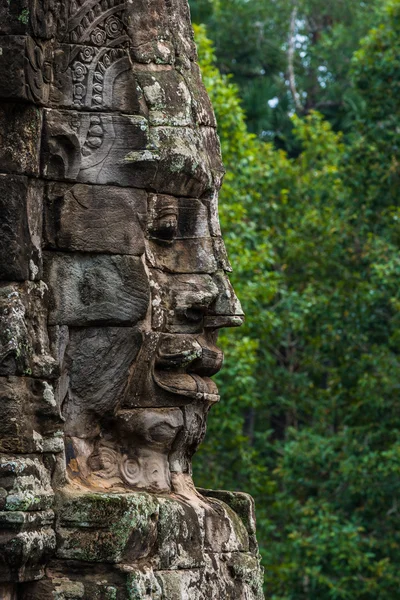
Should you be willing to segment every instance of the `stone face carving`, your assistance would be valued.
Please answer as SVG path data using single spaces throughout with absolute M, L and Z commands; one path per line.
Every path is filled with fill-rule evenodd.
M 258 600 L 262 597 L 252 501 L 245 494 L 197 491 L 192 480 L 191 459 L 205 435 L 207 414 L 220 395 L 212 378 L 224 361 L 216 342 L 219 328 L 241 325 L 244 315 L 227 276 L 230 267 L 219 228 L 217 198 L 223 172 L 214 115 L 199 73 L 186 0 L 0 0 L 0 543 L 0 597 L 8 600 L 57 599 L 162 600 L 207 599 Z

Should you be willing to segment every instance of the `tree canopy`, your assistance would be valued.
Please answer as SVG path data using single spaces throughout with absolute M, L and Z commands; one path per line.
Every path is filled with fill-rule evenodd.
M 204 80 L 215 108 L 227 174 L 221 195 L 221 220 L 234 272 L 232 280 L 247 315 L 245 326 L 220 335 L 227 362 L 218 378 L 223 400 L 211 413 L 208 435 L 195 461 L 196 484 L 206 487 L 237 489 L 250 492 L 256 498 L 259 540 L 264 563 L 266 596 L 274 600 L 394 600 L 400 585 L 400 537 L 399 490 L 400 447 L 399 358 L 400 322 L 400 211 L 397 188 L 399 173 L 400 0 L 388 1 L 375 18 L 377 25 L 366 33 L 373 11 L 373 2 L 325 2 L 325 13 L 319 0 L 298 3 L 297 25 L 305 9 L 335 16 L 314 64 L 330 61 L 332 78 L 317 94 L 311 106 L 296 113 L 287 105 L 284 114 L 291 126 L 292 145 L 268 142 L 255 135 L 248 104 L 239 99 L 247 93 L 239 78 L 226 75 L 241 53 L 248 56 L 246 69 L 262 58 L 263 50 L 253 56 L 257 23 L 250 36 L 242 10 L 253 21 L 260 12 L 266 39 L 275 40 L 284 33 L 276 13 L 293 7 L 294 3 L 228 0 L 222 3 L 198 1 L 199 17 L 206 20 L 212 36 L 216 10 L 236 20 L 236 33 L 226 25 L 220 30 L 216 53 L 204 25 L 195 29 Z M 346 101 L 339 120 L 314 109 L 331 96 L 357 98 L 357 111 Z M 347 65 L 338 65 L 334 42 L 341 39 L 348 52 Z M 230 50 L 229 35 L 238 47 Z M 361 10 L 365 20 L 357 22 Z
M 319 110 L 336 129 L 348 132 L 359 110 L 359 97 L 349 79 L 349 71 L 352 54 L 357 48 L 360 39 L 376 21 L 376 11 L 382 4 L 377 0 L 258 0 L 190 0 L 194 21 L 207 24 L 207 33 L 214 42 L 217 65 L 222 74 L 232 73 L 235 82 L 239 85 L 250 131 L 290 151 L 296 151 L 289 114 L 295 112 L 300 115 L 312 110 Z

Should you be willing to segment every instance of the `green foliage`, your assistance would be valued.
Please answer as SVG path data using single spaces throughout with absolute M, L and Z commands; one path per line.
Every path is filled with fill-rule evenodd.
M 201 486 L 244 490 L 253 494 L 257 504 L 259 541 L 266 571 L 266 596 L 274 600 L 392 600 L 398 596 L 400 556 L 399 470 L 400 466 L 399 342 L 400 338 L 400 212 L 396 192 L 399 170 L 398 143 L 400 64 L 400 0 L 389 2 L 380 25 L 369 33 L 352 59 L 351 68 L 354 89 L 362 101 L 350 136 L 342 137 L 317 111 L 292 119 L 293 135 L 300 152 L 293 157 L 248 132 L 236 85 L 216 67 L 212 46 L 203 27 L 195 27 L 204 79 L 215 108 L 227 174 L 221 195 L 221 221 L 234 271 L 232 279 L 248 318 L 244 327 L 221 334 L 220 341 L 226 353 L 226 364 L 218 379 L 223 401 L 211 413 L 208 435 L 195 461 L 196 483 Z
M 215 44 L 217 65 L 222 73 L 232 73 L 239 88 L 246 112 L 249 130 L 291 152 L 298 151 L 291 132 L 290 111 L 305 114 L 311 110 L 319 110 L 337 130 L 349 131 L 360 108 L 360 98 L 356 91 L 349 83 L 349 69 L 351 57 L 360 39 L 376 21 L 376 9 L 382 3 L 377 0 L 278 0 L 190 0 L 194 22 L 206 24 L 208 34 Z M 294 41 L 293 72 L 300 108 L 296 104 L 289 85 L 289 37 Z M 297 12 L 292 36 L 291 31 L 291 19 L 295 8 Z
M 22 24 L 27 25 L 29 21 L 29 9 L 23 9 L 21 13 L 18 17 L 18 19 Z

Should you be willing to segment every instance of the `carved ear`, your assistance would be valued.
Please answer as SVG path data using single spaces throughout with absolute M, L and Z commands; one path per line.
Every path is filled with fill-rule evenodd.
M 80 145 L 77 135 L 65 132 L 53 136 L 48 142 L 49 155 L 47 156 L 48 170 L 55 176 L 59 178 L 75 179 L 79 174 L 81 163 Z

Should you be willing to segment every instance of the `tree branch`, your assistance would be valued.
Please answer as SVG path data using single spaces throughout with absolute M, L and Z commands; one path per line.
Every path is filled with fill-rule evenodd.
M 297 6 L 295 6 L 292 11 L 291 15 L 290 24 L 289 40 L 288 47 L 288 71 L 289 85 L 290 89 L 296 109 L 299 113 L 303 111 L 303 107 L 300 101 L 299 95 L 297 91 L 296 84 L 294 68 L 295 44 L 295 33 L 297 13 Z

